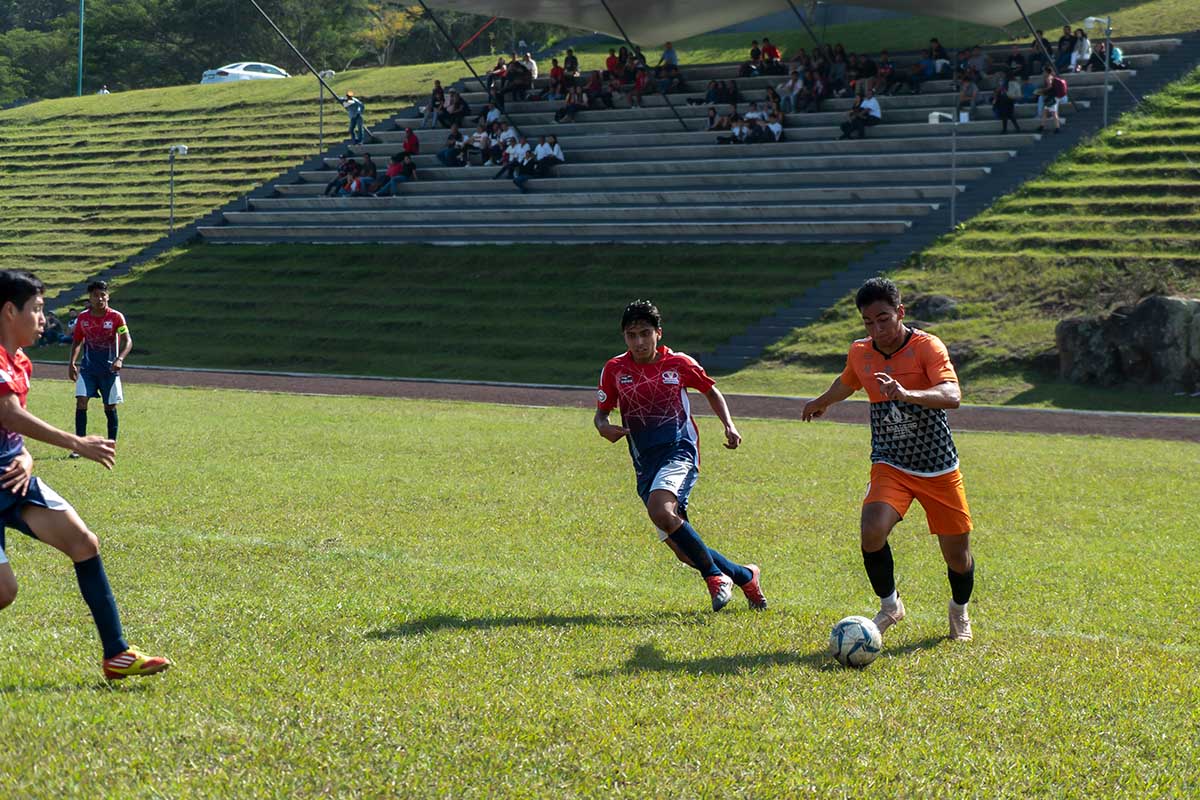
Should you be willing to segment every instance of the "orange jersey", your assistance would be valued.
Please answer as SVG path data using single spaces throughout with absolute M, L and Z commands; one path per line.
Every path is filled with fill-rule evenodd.
M 874 375 L 881 372 L 889 375 L 907 390 L 924 390 L 946 382 L 957 382 L 957 376 L 944 344 L 936 336 L 913 328 L 903 346 L 888 357 L 876 349 L 871 337 L 855 341 L 850 350 L 845 368 L 840 378 L 843 384 L 853 389 L 865 389 L 871 402 L 872 462 L 888 464 L 904 472 L 920 476 L 939 476 L 957 469 L 958 459 L 945 411 L 894 400 L 885 400 Z

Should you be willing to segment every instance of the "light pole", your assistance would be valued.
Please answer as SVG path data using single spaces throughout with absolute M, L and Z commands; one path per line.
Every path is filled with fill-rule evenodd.
M 328 79 L 333 77 L 336 73 L 332 70 L 323 70 L 318 73 L 319 101 L 319 153 L 324 153 L 323 140 L 323 116 L 324 94 L 324 85 L 321 79 Z
M 169 227 L 169 233 L 173 235 L 174 229 L 174 167 L 176 155 L 183 156 L 188 154 L 188 146 L 180 144 L 169 146 L 169 165 L 170 169 L 169 190 L 170 204 Z
M 83 64 L 84 42 L 84 30 L 85 0 L 79 0 L 79 30 L 78 53 L 77 90 L 77 96 L 82 96 Z
M 1108 108 L 1109 104 L 1109 83 L 1111 56 L 1111 47 L 1112 21 L 1111 17 L 1087 17 L 1083 23 L 1089 28 L 1098 25 L 1103 25 L 1105 34 L 1105 70 L 1103 104 L 1103 123 L 1106 128 L 1109 120 Z
M 956 106 L 955 113 L 949 114 L 942 112 L 929 112 L 929 123 L 934 124 L 942 120 L 949 120 L 952 124 L 952 155 L 950 189 L 950 230 L 953 231 L 956 225 L 956 201 L 958 189 L 957 182 L 957 129 L 959 122 L 959 113 Z

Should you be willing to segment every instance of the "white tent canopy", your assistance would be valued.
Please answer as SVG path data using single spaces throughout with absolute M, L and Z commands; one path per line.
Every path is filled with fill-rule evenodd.
M 700 34 L 789 8 L 785 0 L 607 0 L 609 7 L 633 42 L 647 46 Z M 512 19 L 552 23 L 620 36 L 620 32 L 600 0 L 427 0 L 428 5 L 457 11 L 499 16 Z M 844 5 L 864 6 L 914 14 L 950 18 L 972 23 L 999 27 L 1020 19 L 1020 13 L 1014 0 L 855 0 Z M 1062 0 L 1022 0 L 1021 5 L 1028 15 L 1055 5 Z M 842 0 L 825 0 L 831 5 Z

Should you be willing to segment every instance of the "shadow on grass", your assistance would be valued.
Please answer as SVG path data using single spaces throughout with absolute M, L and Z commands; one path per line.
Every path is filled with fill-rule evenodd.
M 371 631 L 366 634 L 367 638 L 375 640 L 384 640 L 414 636 L 445 630 L 488 630 L 519 627 L 584 627 L 593 626 L 631 628 L 668 624 L 679 624 L 692 625 L 702 624 L 711 616 L 700 612 L 684 613 L 653 613 L 603 616 L 594 614 L 568 615 L 467 617 L 450 614 L 438 614 Z
M 757 669 L 784 666 L 795 666 L 822 671 L 834 671 L 843 669 L 824 650 L 804 652 L 796 651 L 779 651 L 728 656 L 713 656 L 690 660 L 672 660 L 666 657 L 652 644 L 644 644 L 637 647 L 634 653 L 622 666 L 614 669 L 582 673 L 578 677 L 587 678 L 608 677 L 649 672 L 670 672 L 697 675 L 709 674 L 718 675 L 738 674 Z M 884 652 L 891 658 L 902 657 L 914 652 L 932 649 L 945 640 L 945 637 L 929 637 L 897 648 L 886 648 Z

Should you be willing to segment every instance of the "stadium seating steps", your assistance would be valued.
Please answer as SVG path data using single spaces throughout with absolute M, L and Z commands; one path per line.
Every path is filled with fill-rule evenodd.
M 880 97 L 884 119 L 861 140 L 839 141 L 839 127 L 853 101 L 847 97 L 825 101 L 820 112 L 787 114 L 783 142 L 728 146 L 716 144 L 717 133 L 705 131 L 707 106 L 686 104 L 689 98 L 700 98 L 709 80 L 737 79 L 743 111 L 783 77 L 738 78 L 738 64 L 684 65 L 689 94 L 671 94 L 674 112 L 660 95 L 646 96 L 643 108 L 631 108 L 619 97 L 616 108 L 580 112 L 574 123 L 555 124 L 556 101 L 509 102 L 506 114 L 532 144 L 542 135 L 556 134 L 568 161 L 551 177 L 534 179 L 523 195 L 507 180 L 493 180 L 496 167 L 443 167 L 434 156 L 447 137 L 444 128 L 420 129 L 417 108 L 394 117 L 396 129 L 376 132 L 373 143 L 350 148 L 357 156 L 368 152 L 382 166 L 399 148 L 404 126 L 415 128 L 422 146 L 415 160 L 419 181 L 403 185 L 400 196 L 380 198 L 323 198 L 323 187 L 334 177 L 340 147 L 328 152 L 324 170 L 300 172 L 298 182 L 275 185 L 273 196 L 249 199 L 244 210 L 225 212 L 223 224 L 199 228 L 205 240 L 216 243 L 333 242 L 501 243 L 506 242 L 802 242 L 882 241 L 895 238 L 993 170 L 1004 170 L 1027 149 L 1042 146 L 1032 103 L 1017 105 L 1022 131 L 1003 133 L 983 95 L 970 120 L 956 126 L 931 120 L 933 112 L 952 113 L 957 98 L 950 80 L 927 81 L 919 93 Z M 1130 68 L 1119 76 L 1136 89 L 1138 75 L 1182 42 L 1167 38 L 1120 42 Z M 1066 74 L 1075 108 L 1103 100 L 1103 73 Z M 487 99 L 476 82 L 460 82 L 475 115 Z M 901 68 L 915 59 L 914 53 L 893 58 Z M 985 80 L 980 95 L 989 94 L 993 84 Z M 1063 117 L 1068 125 L 1073 108 L 1068 105 Z M 997 47 L 992 55 L 999 58 L 1008 48 Z

